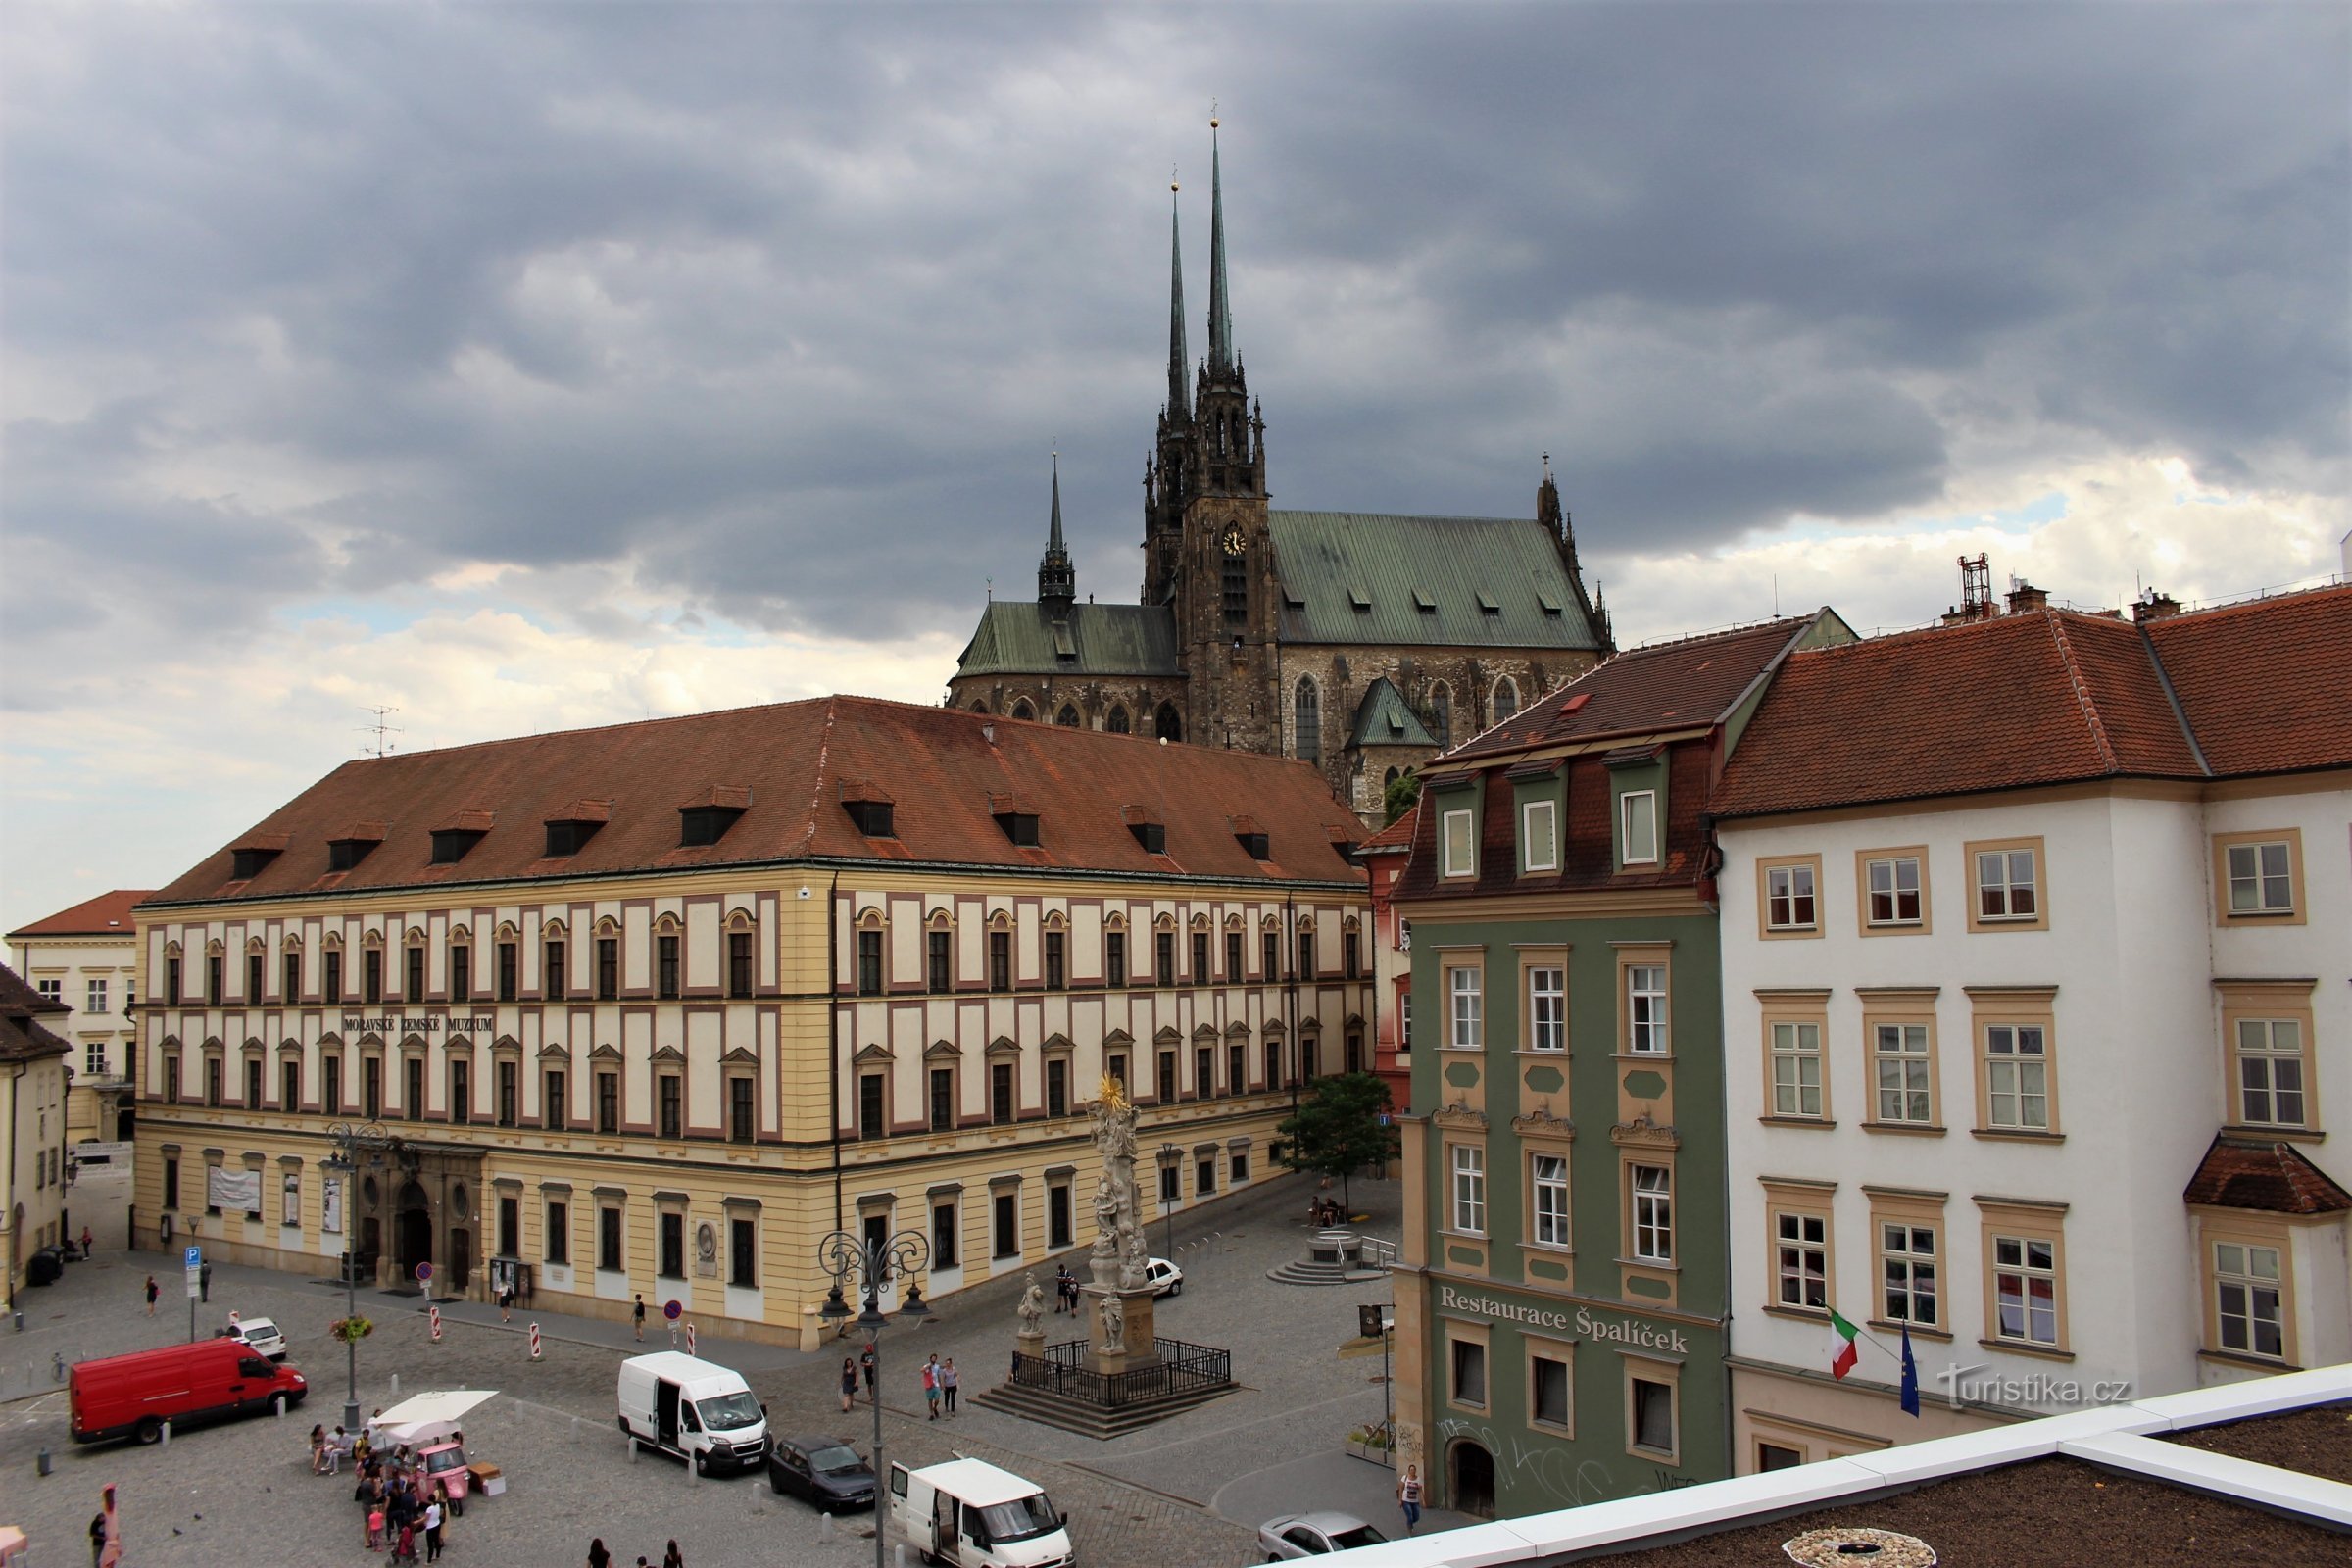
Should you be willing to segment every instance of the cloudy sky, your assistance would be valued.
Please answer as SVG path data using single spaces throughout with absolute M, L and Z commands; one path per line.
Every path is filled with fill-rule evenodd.
M 935 702 L 990 587 L 1030 595 L 1056 447 L 1083 592 L 1130 600 L 1140 578 L 1141 474 L 1163 379 L 1170 166 L 1179 177 L 1192 301 L 1205 304 L 1209 104 L 1221 106 L 1237 342 L 1264 406 L 1277 506 L 1527 514 L 1546 449 L 1625 639 L 1659 638 L 1828 601 L 1862 627 L 1917 624 L 1954 600 L 1963 551 L 2086 606 L 2122 603 L 2144 581 L 2191 598 L 2226 597 L 2336 571 L 2347 514 L 2352 45 L 2342 6 L 1598 5 L 1502 6 L 68 5 L 21 0 L 0 13 L 5 414 L 0 921 L 16 925 L 114 885 L 158 886 L 362 747 L 369 707 L 389 706 L 402 749 L 846 690 Z

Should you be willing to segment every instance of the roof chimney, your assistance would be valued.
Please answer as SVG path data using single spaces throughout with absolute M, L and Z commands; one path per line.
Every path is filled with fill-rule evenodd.
M 2014 614 L 2041 611 L 2047 607 L 2048 597 L 2047 592 L 2033 585 L 2025 579 L 2012 576 L 2006 597 L 2007 612 Z
M 2153 588 L 2146 589 L 2133 607 L 2134 622 L 2145 623 L 2181 613 L 2181 606 L 2173 596 Z

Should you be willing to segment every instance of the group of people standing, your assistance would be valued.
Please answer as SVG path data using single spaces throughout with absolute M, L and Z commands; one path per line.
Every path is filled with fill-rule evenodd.
M 369 1551 L 390 1547 L 393 1564 L 416 1564 L 418 1540 L 422 1540 L 425 1562 L 437 1562 L 448 1544 L 448 1522 L 459 1511 L 444 1481 L 434 1480 L 403 1444 L 387 1455 L 372 1451 L 365 1432 L 353 1441 L 339 1425 L 332 1437 L 315 1425 L 312 1437 L 314 1473 L 334 1474 L 347 1446 L 359 1471 L 354 1497 L 366 1512 L 364 1544 Z
M 948 1415 L 956 1414 L 959 1377 L 952 1357 L 944 1361 L 934 1352 L 920 1369 L 920 1380 L 930 1419 L 939 1419 L 943 1408 Z M 868 1344 L 857 1357 L 844 1357 L 838 1385 L 841 1411 L 851 1411 L 861 1382 L 869 1403 L 876 1400 L 877 1356 L 873 1346 Z
M 958 1377 L 953 1358 L 947 1359 L 943 1365 L 940 1357 L 934 1352 L 921 1368 L 921 1381 L 930 1419 L 940 1419 L 943 1400 L 946 1414 L 952 1416 L 956 1413 Z

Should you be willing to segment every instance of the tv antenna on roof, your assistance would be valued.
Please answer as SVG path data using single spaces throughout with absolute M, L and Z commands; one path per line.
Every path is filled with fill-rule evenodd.
M 372 736 L 371 741 L 363 743 L 360 749 L 361 755 L 382 759 L 398 749 L 388 736 L 405 732 L 402 728 L 388 724 L 388 714 L 401 710 L 396 706 L 368 706 L 365 710 L 373 715 L 373 723 L 359 727 L 364 735 Z

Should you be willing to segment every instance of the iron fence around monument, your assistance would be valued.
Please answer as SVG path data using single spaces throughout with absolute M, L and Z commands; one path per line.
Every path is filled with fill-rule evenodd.
M 1105 1375 L 1085 1364 L 1090 1342 L 1078 1339 L 1049 1346 L 1040 1357 L 1014 1353 L 1011 1383 L 1101 1408 L 1118 1408 L 1161 1397 L 1224 1388 L 1231 1383 L 1229 1350 L 1156 1337 L 1152 1343 L 1157 1359 Z

